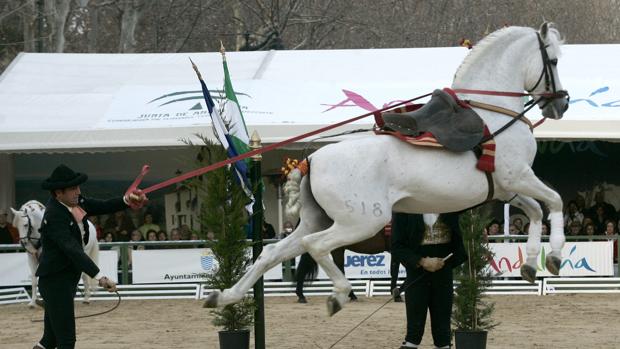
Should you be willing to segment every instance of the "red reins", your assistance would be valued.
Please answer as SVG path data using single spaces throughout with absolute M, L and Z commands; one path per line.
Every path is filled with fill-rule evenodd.
M 297 141 L 341 126 L 381 112 L 392 109 L 397 107 L 431 95 L 430 93 L 408 100 L 404 101 L 352 118 L 293 137 L 280 142 L 268 145 L 264 147 L 253 150 L 214 164 L 188 172 L 184 174 L 167 180 L 142 190 L 146 194 L 185 180 L 195 177 L 238 161 L 243 160 L 249 157 L 267 152 L 272 150 Z M 148 165 L 144 165 L 141 173 L 132 184 L 133 188 L 137 187 L 145 173 L 148 172 Z

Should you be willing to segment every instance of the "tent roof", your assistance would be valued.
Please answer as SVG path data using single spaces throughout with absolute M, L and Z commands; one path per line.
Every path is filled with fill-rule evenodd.
M 117 149 L 183 146 L 182 138 L 196 140 L 194 133 L 211 135 L 210 121 L 199 91 L 200 87 L 189 62 L 188 56 L 198 65 L 208 86 L 216 98 L 222 85 L 223 75 L 220 53 L 138 54 L 63 54 L 21 53 L 0 77 L 0 152 L 60 152 L 109 151 Z M 406 100 L 450 84 L 454 73 L 467 52 L 465 48 L 436 48 L 288 51 L 234 52 L 226 54 L 234 86 L 250 133 L 256 129 L 264 142 L 271 143 L 358 115 L 396 100 Z M 534 132 L 538 139 L 620 139 L 620 72 L 620 68 L 612 58 L 620 56 L 620 45 L 565 45 L 560 65 L 562 83 L 571 93 L 571 107 L 562 120 L 546 122 Z M 370 117 L 355 124 L 337 129 L 332 133 L 369 126 L 375 121 Z M 540 117 L 538 111 L 527 115 L 534 120 Z

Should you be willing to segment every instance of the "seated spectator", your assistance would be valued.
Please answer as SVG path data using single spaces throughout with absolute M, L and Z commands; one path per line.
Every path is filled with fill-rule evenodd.
M 609 219 L 606 223 L 606 227 L 605 234 L 609 236 L 617 235 L 618 231 L 614 221 L 610 220 Z M 614 263 L 618 263 L 618 240 L 616 239 L 612 239 L 614 240 L 613 247 L 613 253 Z
M 115 240 L 118 241 L 126 242 L 130 240 L 130 232 L 136 229 L 130 218 L 126 215 L 125 211 L 118 211 L 112 216 L 108 218 L 104 227 L 104 231 L 112 231 L 115 235 Z
M 605 230 L 606 230 L 605 223 L 607 221 L 611 219 L 611 217 L 607 216 L 605 212 L 604 206 L 601 205 L 593 207 L 595 211 L 594 215 L 591 217 L 594 225 L 595 227 L 596 234 L 604 234 Z
M 210 241 L 214 241 L 215 239 L 215 234 L 212 230 L 208 230 L 206 236 L 206 240 Z
M 154 230 L 148 230 L 146 234 L 146 241 L 158 241 L 158 232 L 157 232 Z M 146 248 L 144 249 L 156 249 L 159 247 L 157 246 L 148 245 L 144 247 Z
M 543 220 L 542 222 L 541 231 L 541 235 L 549 235 L 550 233 L 550 225 L 548 221 Z
M 500 225 L 498 221 L 496 220 L 492 220 L 489 224 L 487 228 L 488 230 L 488 235 L 490 236 L 495 235 L 499 235 L 500 233 Z
M 596 235 L 596 232 L 594 224 L 590 223 L 589 223 L 584 226 L 584 235 L 591 236 Z M 589 239 L 589 241 L 593 241 L 593 239 Z
M 616 211 L 613 205 L 609 204 L 610 203 L 605 202 L 604 193 L 603 191 L 598 191 L 595 195 L 594 199 L 595 203 L 589 210 L 589 215 L 593 218 L 600 213 L 597 212 L 600 207 L 602 211 L 601 215 L 605 217 L 606 219 L 610 219 L 615 220 Z
M 187 224 L 182 224 L 179 231 L 180 233 L 180 239 L 183 240 L 190 240 L 191 233 L 191 229 L 190 228 Z M 171 235 L 172 237 L 172 234 Z
M 168 241 L 168 239 L 167 235 L 165 231 L 162 230 L 157 233 L 157 240 L 160 241 Z
M 581 235 L 582 227 L 581 223 L 577 221 L 573 221 L 568 228 L 568 234 L 566 235 L 575 236 Z
M 290 221 L 286 221 L 283 225 L 283 230 L 280 238 L 283 239 L 294 231 L 294 226 Z
M 8 222 L 8 211 L 5 209 L 0 209 L 0 244 L 17 244 L 19 241 L 19 232 L 12 224 Z
M 132 231 L 131 235 L 130 242 L 139 242 L 144 241 L 144 239 L 142 234 L 139 230 L 135 229 L 137 230 Z M 144 249 L 144 245 L 132 245 L 132 249 L 135 250 L 142 250 Z
M 148 213 L 145 213 L 144 218 L 144 224 L 139 227 L 138 230 L 143 234 L 141 235 L 146 236 L 148 231 L 152 230 L 156 232 L 160 231 L 161 229 L 159 225 L 153 223 L 153 218 L 152 214 Z
M 521 235 L 516 225 L 514 224 L 510 224 L 509 227 L 509 235 Z
M 516 214 L 512 216 L 510 220 L 511 224 L 515 225 L 516 229 L 517 229 L 518 233 L 513 235 L 523 235 L 523 229 L 524 223 L 529 223 L 529 221 L 526 216 L 525 216 L 521 214 Z
M 573 221 L 578 221 L 581 225 L 584 218 L 584 214 L 580 210 L 577 204 L 576 200 L 570 200 L 568 204 L 566 210 L 566 212 L 564 216 L 564 221 L 565 227 L 569 227 Z
M 196 232 L 192 232 L 190 235 L 190 240 L 194 240 L 193 241 L 197 240 L 201 240 L 197 233 Z
M 114 236 L 112 232 L 108 232 L 104 234 L 104 242 L 114 242 Z
M 273 226 L 269 223 L 265 221 L 263 221 L 262 230 L 262 238 L 265 239 L 274 239 L 275 237 L 275 230 Z
M 181 235 L 179 229 L 175 228 L 174 228 L 170 230 L 170 240 L 173 241 L 177 241 L 181 240 Z
M 96 232 L 96 236 L 98 241 L 102 241 L 104 238 L 104 233 L 103 228 L 100 223 L 99 217 L 97 216 L 88 216 L 88 220 L 95 226 Z

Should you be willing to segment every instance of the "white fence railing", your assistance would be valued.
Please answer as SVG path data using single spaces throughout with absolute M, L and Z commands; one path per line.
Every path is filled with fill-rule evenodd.
M 0 289 L 0 304 L 11 304 L 29 302 L 31 301 L 31 297 L 24 287 L 18 287 L 16 288 L 10 288 Z
M 494 280 L 485 294 L 492 295 L 540 295 L 575 293 L 620 293 L 620 277 L 566 278 L 541 278 L 532 284 L 519 279 Z M 204 299 L 212 290 L 207 288 L 204 284 L 190 283 L 147 284 L 118 285 L 118 291 L 123 300 L 167 299 Z M 368 280 L 350 280 L 354 292 L 359 296 L 373 297 L 390 295 L 390 281 L 382 279 L 372 279 Z M 264 283 L 264 293 L 266 297 L 281 296 L 295 296 L 295 283 L 283 281 L 269 281 Z M 0 289 L 0 304 L 9 304 L 29 302 L 31 298 L 24 287 Z M 320 280 L 304 286 L 304 294 L 309 297 L 316 296 L 325 296 L 331 294 L 333 285 L 331 281 Z M 91 300 L 117 300 L 117 295 L 97 287 L 91 294 Z M 75 301 L 84 301 L 83 285 L 79 285 Z M 402 285 L 402 278 L 398 285 Z

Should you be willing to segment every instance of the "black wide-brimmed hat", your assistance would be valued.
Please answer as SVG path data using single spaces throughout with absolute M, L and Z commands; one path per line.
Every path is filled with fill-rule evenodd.
M 61 164 L 53 171 L 51 176 L 44 181 L 41 186 L 43 190 L 51 190 L 62 189 L 70 187 L 79 185 L 85 182 L 89 177 L 85 174 L 81 173 L 77 173 L 65 165 Z

